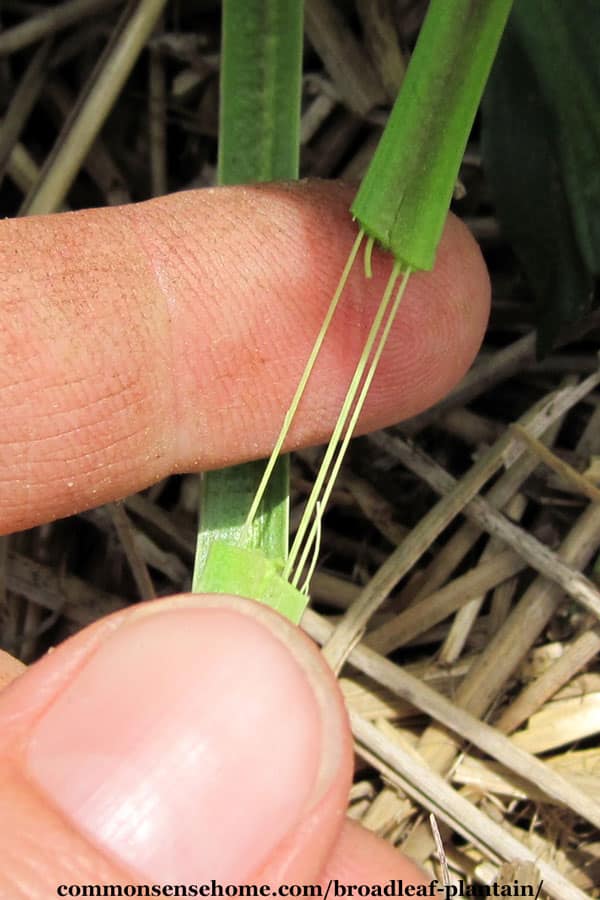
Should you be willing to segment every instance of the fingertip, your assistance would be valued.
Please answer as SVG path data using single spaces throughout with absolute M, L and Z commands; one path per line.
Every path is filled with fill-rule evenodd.
M 0 703 L 0 716 L 12 724 L 4 733 L 4 753 L 92 849 L 120 866 L 153 880 L 201 879 L 244 880 L 283 855 L 310 867 L 299 833 L 308 819 L 318 822 L 313 830 L 321 846 L 333 842 L 340 824 L 351 771 L 351 739 L 336 681 L 313 643 L 282 617 L 252 601 L 220 595 L 185 595 L 129 608 L 83 631 L 27 671 Z M 199 835 L 203 835 L 201 856 L 195 851 Z
M 464 222 L 450 213 L 441 242 L 431 285 L 436 296 L 434 314 L 439 314 L 440 332 L 437 345 L 441 356 L 445 355 L 450 362 L 450 380 L 441 384 L 440 397 L 449 391 L 464 374 L 473 361 L 481 345 L 488 323 L 491 301 L 491 285 L 488 271 L 481 249 Z
M 7 533 L 128 495 L 173 472 L 215 468 L 269 455 L 357 232 L 349 211 L 353 190 L 346 185 L 313 181 L 187 192 L 137 205 L 2 223 L 1 255 L 7 288 L 13 296 L 0 345 L 0 385 L 2 437 L 0 446 L 6 477 L 0 487 L 0 532 Z M 489 306 L 489 283 L 481 255 L 464 226 L 450 218 L 434 272 L 413 275 L 358 425 L 361 433 L 410 417 L 435 402 L 463 376 L 481 341 Z M 391 256 L 375 252 L 375 277 L 367 283 L 356 267 L 292 428 L 287 449 L 323 443 L 335 422 L 389 272 Z M 27 271 L 17 264 L 26 254 Z

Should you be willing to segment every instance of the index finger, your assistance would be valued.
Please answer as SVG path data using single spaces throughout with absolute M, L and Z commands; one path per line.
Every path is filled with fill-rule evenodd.
M 0 532 L 6 533 L 103 503 L 145 487 L 172 472 L 213 468 L 269 454 L 356 232 L 347 211 L 352 192 L 340 185 L 304 183 L 187 192 L 133 206 L 0 222 L 0 264 L 4 313 L 0 335 Z M 469 365 L 479 345 L 487 317 L 489 296 L 488 276 L 475 243 L 459 221 L 450 218 L 434 272 L 413 277 L 359 425 L 363 431 L 389 424 L 429 406 L 452 387 Z M 286 447 L 321 443 L 330 432 L 391 264 L 383 254 L 376 260 L 374 280 L 366 283 L 359 271 L 352 277 Z

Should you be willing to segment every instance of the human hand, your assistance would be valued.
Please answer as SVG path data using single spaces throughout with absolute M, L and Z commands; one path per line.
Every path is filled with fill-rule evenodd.
M 419 883 L 422 875 L 393 848 L 344 819 L 352 766 L 351 740 L 336 681 L 308 638 L 272 611 L 244 599 L 190 595 L 130 607 L 87 628 L 14 679 L 0 694 L 0 896 L 12 899 L 55 897 L 58 884 L 317 883 L 335 877 L 342 883 L 381 884 L 393 877 Z M 0 222 L 3 317 L 0 335 L 0 530 L 5 534 L 123 496 L 174 472 L 214 467 L 268 455 L 353 238 L 346 187 L 301 183 L 195 192 L 124 208 Z M 434 273 L 413 276 L 359 425 L 364 432 L 415 414 L 445 394 L 462 375 L 476 352 L 487 319 L 489 287 L 482 259 L 463 225 L 450 219 Z M 363 278 L 352 279 L 289 440 L 288 448 L 322 442 L 330 431 L 387 272 L 383 258 L 366 290 Z M 18 666 L 0 658 L 0 684 L 20 672 Z

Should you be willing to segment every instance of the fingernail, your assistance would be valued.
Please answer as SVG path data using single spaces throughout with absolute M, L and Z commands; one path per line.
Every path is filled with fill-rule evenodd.
M 289 834 L 313 801 L 322 772 L 323 707 L 311 685 L 314 678 L 276 635 L 256 619 L 233 609 L 210 606 L 167 610 L 128 621 L 101 644 L 37 722 L 29 744 L 27 763 L 31 779 L 91 842 L 137 874 L 162 883 L 210 880 L 240 882 L 262 867 L 272 851 Z

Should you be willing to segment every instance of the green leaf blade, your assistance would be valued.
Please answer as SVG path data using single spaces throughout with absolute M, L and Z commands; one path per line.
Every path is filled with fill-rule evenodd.
M 512 0 L 432 0 L 399 95 L 373 160 L 352 206 L 352 211 L 367 234 L 374 237 L 404 265 L 413 269 L 431 270 L 444 225 L 461 160 L 488 75 L 512 4 Z
M 552 130 L 561 165 L 561 175 L 567 195 L 579 247 L 589 271 L 600 275 L 600 15 L 598 3 L 581 0 L 574 4 L 568 0 L 521 0 L 515 4 L 514 25 L 537 79 L 538 86 L 554 121 Z
M 246 517 L 265 467 L 265 461 L 250 462 L 207 473 L 202 476 L 201 503 L 201 526 L 198 535 L 192 587 L 197 592 L 203 590 L 202 574 L 211 547 L 215 541 L 224 541 L 233 545 L 243 545 L 249 548 L 260 549 L 269 558 L 275 560 L 287 558 L 289 538 L 289 457 L 285 455 L 278 460 L 253 523 L 249 529 L 244 528 Z
M 210 592 L 229 593 L 254 599 L 276 610 L 295 624 L 299 623 L 307 603 L 307 597 L 281 576 L 282 562 L 269 559 L 259 550 L 234 546 L 223 541 L 215 541 L 211 546 L 203 571 L 199 590 Z
M 223 26 L 218 176 L 220 185 L 297 179 L 299 168 L 299 142 L 303 30 L 303 4 L 297 0 L 225 0 L 223 7 Z
M 538 356 L 546 353 L 564 326 L 573 322 L 586 313 L 591 305 L 593 278 L 580 242 L 572 211 L 573 194 L 567 190 L 564 175 L 564 157 L 557 138 L 557 119 L 550 94 L 543 90 L 532 62 L 527 38 L 516 19 L 508 25 L 488 86 L 483 106 L 483 158 L 499 220 L 524 270 L 536 300 L 538 331 Z M 560 81 L 562 65 L 555 76 Z
M 296 179 L 299 173 L 299 139 L 303 37 L 303 0 L 223 0 L 221 89 L 218 176 L 219 185 L 227 185 Z M 269 560 L 286 559 L 289 539 L 289 458 L 283 455 L 276 464 L 254 521 L 249 529 L 245 523 L 264 471 L 265 462 L 253 462 L 205 474 L 202 479 L 200 522 L 192 587 L 196 592 L 209 589 L 203 574 L 213 543 L 221 541 L 260 550 Z M 220 588 L 213 578 L 211 590 L 233 590 L 229 580 Z M 242 577 L 235 592 L 247 595 Z M 243 567 L 236 571 L 243 576 Z

